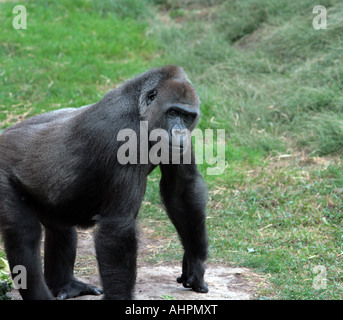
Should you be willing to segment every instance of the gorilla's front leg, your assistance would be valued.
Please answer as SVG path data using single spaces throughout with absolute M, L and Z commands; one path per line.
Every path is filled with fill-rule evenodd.
M 88 284 L 76 280 L 73 274 L 76 253 L 77 235 L 74 227 L 66 228 L 56 228 L 50 227 L 45 229 L 45 243 L 44 241 L 45 251 L 44 260 L 45 272 L 44 272 L 46 281 L 49 288 L 57 299 L 63 300 L 66 299 L 84 295 L 99 295 L 102 293 L 102 289 L 94 287 Z
M 120 219 L 105 219 L 100 220 L 95 239 L 95 245 L 100 274 L 104 291 L 104 299 L 113 300 L 129 300 L 133 299 L 133 292 L 136 276 L 137 242 L 135 228 L 135 221 L 129 217 L 123 217 Z
M 184 287 L 192 289 L 197 292 L 204 293 L 208 292 L 207 284 L 204 281 L 205 265 L 205 261 L 207 257 L 207 252 L 208 244 L 206 228 L 206 187 L 194 164 L 182 165 L 171 165 L 161 166 L 162 176 L 160 184 L 160 188 L 162 199 L 167 211 L 168 215 L 178 231 L 181 241 L 185 251 L 182 266 L 182 275 L 176 279 L 178 283 L 182 283 Z

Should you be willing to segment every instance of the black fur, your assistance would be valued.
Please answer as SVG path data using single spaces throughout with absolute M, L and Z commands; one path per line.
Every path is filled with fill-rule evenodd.
M 27 288 L 19 290 L 24 299 L 51 299 L 55 297 L 63 299 L 84 294 L 100 294 L 102 290 L 78 281 L 73 276 L 77 237 L 74 226 L 89 227 L 98 223 L 95 239 L 96 251 L 105 299 L 132 299 L 136 275 L 136 258 L 137 246 L 135 222 L 146 188 L 147 175 L 157 166 L 149 162 L 145 164 L 120 164 L 116 156 L 121 143 L 116 138 L 120 129 L 129 128 L 136 132 L 139 140 L 140 121 L 148 121 L 150 131 L 156 128 L 163 128 L 170 134 L 173 127 L 193 130 L 199 119 L 199 100 L 195 90 L 190 84 L 181 68 L 173 65 L 151 70 L 125 83 L 108 93 L 97 103 L 77 109 L 63 109 L 33 117 L 9 128 L 0 137 L 0 226 L 11 271 L 15 265 L 22 265 L 26 267 L 28 277 Z M 192 149 L 192 161 L 188 164 L 160 164 L 162 175 L 160 186 L 162 199 L 170 218 L 177 230 L 185 250 L 182 275 L 177 281 L 198 292 L 208 292 L 203 279 L 205 262 L 207 254 L 207 239 L 205 223 L 206 187 L 196 167 Z M 44 276 L 42 271 L 40 253 L 41 223 L 45 229 Z M 176 108 L 176 112 L 168 114 L 170 108 Z

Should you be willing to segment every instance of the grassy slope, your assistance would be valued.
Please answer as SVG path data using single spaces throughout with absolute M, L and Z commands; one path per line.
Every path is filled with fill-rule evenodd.
M 343 169 L 340 159 L 343 138 L 342 59 L 343 6 L 336 0 L 326 4 L 329 14 L 328 30 L 315 31 L 312 27 L 314 1 L 303 1 L 295 5 L 286 1 L 266 0 L 256 5 L 254 1 L 211 1 L 212 7 L 205 1 L 154 1 L 160 5 L 150 9 L 141 1 L 108 0 L 104 1 L 79 0 L 75 1 L 28 1 L 26 5 L 28 14 L 28 30 L 17 31 L 12 29 L 12 4 L 1 4 L 0 63 L 0 127 L 6 127 L 25 116 L 63 107 L 78 106 L 95 101 L 117 83 L 154 65 L 175 63 L 183 66 L 198 89 L 202 100 L 202 115 L 201 128 L 223 128 L 227 129 L 226 172 L 219 176 L 205 176 L 209 189 L 208 223 L 210 238 L 210 260 L 251 267 L 262 272 L 273 286 L 273 294 L 280 298 L 304 299 L 321 298 L 337 299 L 342 297 L 342 278 L 341 269 L 343 254 L 342 205 Z M 160 249 L 152 259 L 181 259 L 181 249 L 176 237 L 174 229 L 161 209 L 158 192 L 159 172 L 151 176 L 144 204 L 140 214 L 142 226 L 154 237 L 166 237 L 168 246 Z M 328 289 L 314 290 L 311 283 L 315 275 L 312 270 L 315 265 L 324 265 L 327 269 Z M 206 164 L 199 169 L 206 174 Z M 268 295 L 272 293 L 260 291 L 260 295 Z

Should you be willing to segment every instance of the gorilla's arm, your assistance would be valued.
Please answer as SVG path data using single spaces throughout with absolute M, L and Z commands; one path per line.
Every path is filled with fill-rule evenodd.
M 183 246 L 185 250 L 183 260 L 182 275 L 176 280 L 180 283 L 183 283 L 183 287 L 190 288 L 197 292 L 206 293 L 208 289 L 204 281 L 204 276 L 205 268 L 204 264 L 207 257 L 207 253 L 208 243 L 206 229 L 206 187 L 204 182 L 195 165 L 193 156 L 193 164 L 169 165 L 161 165 L 162 177 L 160 184 L 160 189 L 162 200 L 166 208 L 169 217 L 176 228 L 180 237 Z

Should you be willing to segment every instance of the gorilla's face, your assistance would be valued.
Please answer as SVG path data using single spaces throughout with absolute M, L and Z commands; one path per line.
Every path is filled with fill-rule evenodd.
M 197 93 L 191 84 L 187 80 L 187 78 L 182 68 L 174 66 L 169 66 L 158 69 L 155 69 L 156 74 L 162 74 L 165 76 L 142 92 L 141 103 L 146 111 L 144 119 L 149 122 L 149 131 L 156 129 L 164 129 L 169 135 L 162 135 L 162 141 L 164 148 L 168 148 L 170 154 L 174 149 L 182 153 L 187 151 L 191 144 L 191 132 L 196 126 L 200 118 L 199 99 Z

